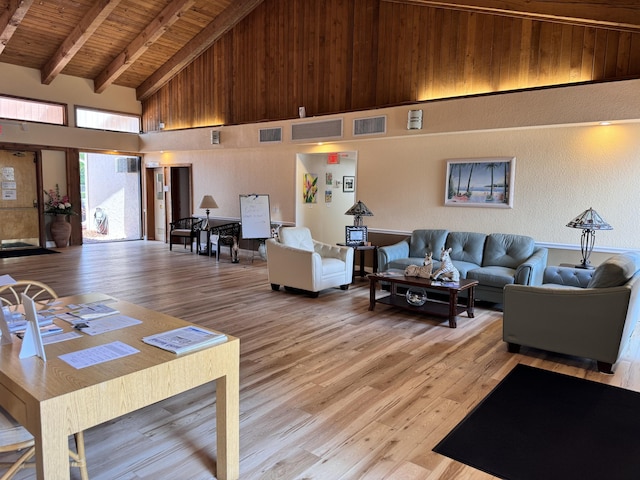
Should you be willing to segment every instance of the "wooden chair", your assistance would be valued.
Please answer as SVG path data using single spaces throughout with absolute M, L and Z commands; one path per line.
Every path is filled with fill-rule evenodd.
M 9 468 L 0 478 L 0 480 L 8 480 L 14 477 L 17 472 L 25 468 L 35 468 L 35 462 L 29 462 L 35 454 L 35 446 L 34 438 L 31 434 L 3 409 L 0 406 L 0 453 L 18 452 L 19 457 L 14 462 L 0 462 L 0 468 Z M 77 453 L 69 449 L 70 463 L 70 467 L 79 468 L 82 480 L 89 480 L 86 462 L 84 445 L 83 432 L 79 432 L 74 435 Z
M 35 466 L 34 462 L 29 462 L 35 454 L 34 437 L 0 406 L 0 453 L 15 452 L 20 452 L 19 458 L 13 462 L 0 462 L 0 468 L 9 468 L 1 477 L 0 480 L 9 480 L 21 469 Z M 41 282 L 29 280 L 21 280 L 11 284 L 0 286 L 0 306 L 9 306 L 15 309 L 22 303 L 20 293 L 24 293 L 36 301 L 43 301 L 58 298 L 56 292 L 49 286 Z M 88 480 L 83 432 L 79 432 L 74 435 L 76 447 L 76 453 L 69 449 L 70 466 L 79 468 L 82 480 Z
M 191 249 L 193 253 L 193 242 L 198 239 L 199 233 L 203 227 L 206 220 L 195 217 L 186 217 L 170 223 L 170 227 L 169 240 L 170 250 L 172 250 L 172 245 L 176 239 L 180 239 L 186 248 L 188 238 Z
M 0 286 L 0 306 L 10 306 L 15 310 L 21 303 L 21 292 L 38 302 L 58 298 L 58 296 L 52 288 L 42 282 L 30 280 L 21 280 L 11 284 Z

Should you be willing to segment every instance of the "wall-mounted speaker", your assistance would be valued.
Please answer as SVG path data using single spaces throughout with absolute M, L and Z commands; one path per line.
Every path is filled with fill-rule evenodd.
M 417 129 L 422 129 L 423 123 L 423 110 L 410 110 L 408 113 L 408 119 L 407 128 L 408 130 Z

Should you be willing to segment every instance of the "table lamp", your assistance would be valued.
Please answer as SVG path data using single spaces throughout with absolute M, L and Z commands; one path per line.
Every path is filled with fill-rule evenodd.
M 218 208 L 218 206 L 216 202 L 212 196 L 210 195 L 204 195 L 200 203 L 199 208 L 202 209 L 206 209 L 207 227 L 208 229 L 209 227 L 209 219 L 210 209 L 217 208 Z
M 590 263 L 589 258 L 593 249 L 595 241 L 595 230 L 611 230 L 614 228 L 605 221 L 602 218 L 595 210 L 589 208 L 568 223 L 567 227 L 582 229 L 581 242 L 582 261 L 580 265 L 576 265 L 577 268 L 591 269 L 595 268 Z
M 365 216 L 373 216 L 373 214 L 365 204 L 361 201 L 357 201 L 352 207 L 345 212 L 345 215 L 354 215 L 354 226 L 363 226 L 363 222 L 362 217 Z

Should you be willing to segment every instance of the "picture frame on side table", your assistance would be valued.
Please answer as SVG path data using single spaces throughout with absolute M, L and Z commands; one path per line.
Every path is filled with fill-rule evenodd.
M 367 244 L 367 226 L 346 226 L 345 228 L 346 238 L 345 243 L 349 246 L 359 246 Z
M 513 208 L 513 190 L 515 178 L 515 157 L 488 157 L 490 158 L 456 159 L 447 160 L 447 169 L 445 191 L 445 206 L 504 208 Z

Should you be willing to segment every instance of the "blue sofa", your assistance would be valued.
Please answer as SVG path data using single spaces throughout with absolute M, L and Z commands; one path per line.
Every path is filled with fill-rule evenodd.
M 381 272 L 392 269 L 404 269 L 409 265 L 421 265 L 427 252 L 432 252 L 434 259 L 434 272 L 440 264 L 438 260 L 441 248 L 451 248 L 450 258 L 460 273 L 460 277 L 478 280 L 479 284 L 475 290 L 475 299 L 498 303 L 503 303 L 503 289 L 507 284 L 538 285 L 542 283 L 543 273 L 547 263 L 548 252 L 546 248 L 536 247 L 534 240 L 527 236 L 495 233 L 489 234 L 473 232 L 451 232 L 447 230 L 429 229 L 413 230 L 411 236 L 395 244 L 378 248 L 378 267 Z

